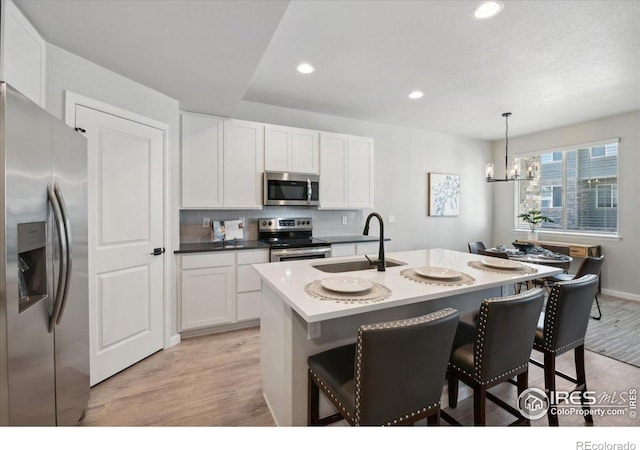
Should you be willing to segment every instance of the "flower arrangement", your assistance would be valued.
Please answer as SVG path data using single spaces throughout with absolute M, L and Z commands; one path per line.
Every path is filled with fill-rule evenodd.
M 535 232 L 536 227 L 543 223 L 549 222 L 554 224 L 554 220 L 546 216 L 542 215 L 542 211 L 533 209 L 525 213 L 520 214 L 516 217 L 529 224 L 530 229 L 532 233 Z

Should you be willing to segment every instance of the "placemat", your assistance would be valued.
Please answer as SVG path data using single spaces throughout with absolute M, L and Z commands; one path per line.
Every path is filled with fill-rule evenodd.
M 400 274 L 404 277 L 410 280 L 421 283 L 433 285 L 450 286 L 454 286 L 473 285 L 476 279 L 462 271 L 460 277 L 449 279 L 439 279 L 426 277 L 419 275 L 413 268 L 401 270 Z
M 533 268 L 529 266 L 524 265 L 520 268 L 514 269 L 503 269 L 486 266 L 486 265 L 479 261 L 470 261 L 466 264 L 473 268 L 480 270 L 497 273 L 506 274 L 533 274 L 538 273 L 538 269 Z
M 391 290 L 385 286 L 378 283 L 374 283 L 372 288 L 364 292 L 351 294 L 332 291 L 324 288 L 321 284 L 321 280 L 317 280 L 305 285 L 305 292 L 316 299 L 323 300 L 331 300 L 340 303 L 346 303 L 350 304 L 355 303 L 372 303 L 382 301 L 391 296 Z

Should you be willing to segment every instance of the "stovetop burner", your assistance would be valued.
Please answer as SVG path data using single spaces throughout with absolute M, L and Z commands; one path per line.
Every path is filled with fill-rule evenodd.
M 262 218 L 258 220 L 259 240 L 270 245 L 273 248 L 296 248 L 307 247 L 330 246 L 329 242 L 312 237 L 312 219 L 308 217 L 302 218 Z

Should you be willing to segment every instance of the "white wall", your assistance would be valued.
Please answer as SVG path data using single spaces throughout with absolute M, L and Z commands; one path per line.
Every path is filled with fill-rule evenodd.
M 375 141 L 375 187 L 374 198 L 375 210 L 385 218 L 385 237 L 392 238 L 386 247 L 388 251 L 438 247 L 467 251 L 467 242 L 479 240 L 490 241 L 492 230 L 492 204 L 491 191 L 484 181 L 484 166 L 491 156 L 491 147 L 488 142 L 395 126 L 391 126 L 251 102 L 242 101 L 238 107 L 233 118 L 372 137 Z M 428 172 L 453 173 L 461 175 L 461 214 L 457 217 L 427 217 L 427 176 Z M 388 223 L 387 219 L 389 215 L 395 216 L 395 223 Z M 377 234 L 377 226 L 372 226 L 372 234 Z M 359 218 L 363 221 L 369 211 Z M 330 213 L 340 215 L 340 211 Z
M 176 100 L 53 45 L 47 44 L 47 83 L 46 87 L 47 101 L 47 110 L 64 121 L 64 91 L 68 90 L 161 122 L 169 125 L 169 170 L 171 225 L 168 231 L 171 244 L 167 253 L 167 263 L 171 265 L 171 275 L 169 281 L 171 336 L 177 334 L 177 302 L 175 281 L 176 277 L 175 258 L 172 251 L 179 247 L 179 172 L 180 168 L 179 147 L 179 104 Z
M 540 239 L 557 241 L 601 244 L 605 259 L 602 277 L 602 286 L 605 293 L 640 300 L 640 282 L 638 260 L 640 252 L 640 162 L 640 111 L 600 119 L 547 131 L 509 139 L 509 156 L 525 153 L 582 144 L 616 137 L 620 138 L 619 151 L 619 170 L 618 229 L 621 240 L 598 237 L 581 237 L 551 234 L 540 232 Z M 516 238 L 525 239 L 526 233 L 513 232 L 514 215 L 513 183 L 496 183 L 493 187 L 494 191 L 493 234 L 495 243 L 509 244 Z M 502 176 L 501 168 L 504 163 L 504 141 L 494 142 L 493 153 L 497 176 Z

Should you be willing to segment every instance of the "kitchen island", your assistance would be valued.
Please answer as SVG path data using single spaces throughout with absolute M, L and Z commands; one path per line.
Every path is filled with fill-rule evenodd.
M 339 273 L 325 273 L 314 266 L 365 259 L 361 257 L 328 258 L 253 265 L 261 277 L 261 368 L 264 397 L 278 426 L 307 425 L 307 359 L 310 355 L 335 347 L 355 342 L 358 325 L 414 317 L 448 307 L 458 309 L 462 314 L 476 310 L 483 299 L 509 293 L 515 283 L 553 275 L 561 272 L 561 269 L 539 265 L 525 264 L 526 268 L 536 268 L 534 273 L 485 270 L 490 268 L 476 268 L 481 261 L 495 258 L 443 249 L 431 249 L 389 253 L 386 260 L 403 263 L 380 272 L 373 269 Z M 335 276 L 358 277 L 381 285 L 390 290 L 390 295 L 382 301 L 339 302 L 334 300 L 320 299 L 307 293 L 305 287 L 312 282 Z M 473 278 L 472 284 L 446 286 L 412 281 L 401 274 L 405 269 L 425 267 L 441 267 L 461 272 Z M 321 417 L 334 410 L 329 403 L 325 402 L 321 404 Z

